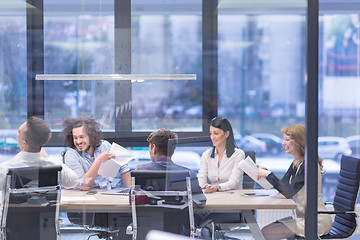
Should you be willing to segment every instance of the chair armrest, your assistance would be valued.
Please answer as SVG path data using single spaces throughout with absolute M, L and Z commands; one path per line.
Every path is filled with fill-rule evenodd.
M 207 225 L 212 222 L 214 221 L 211 219 L 207 219 L 207 220 L 201 223 L 198 227 L 201 228 L 205 227 Z
M 355 214 L 356 216 L 356 212 L 354 211 L 318 211 L 318 214 Z

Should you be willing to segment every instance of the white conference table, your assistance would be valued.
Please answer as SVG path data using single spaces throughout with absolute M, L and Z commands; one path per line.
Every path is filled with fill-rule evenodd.
M 201 211 L 218 213 L 241 212 L 245 217 L 247 223 L 255 239 L 264 239 L 253 212 L 252 210 L 267 209 L 296 209 L 296 203 L 291 199 L 287 199 L 275 190 L 268 190 L 260 189 L 252 190 L 249 189 L 245 190 L 236 190 L 224 192 L 218 192 L 206 194 L 207 202 L 203 209 L 194 208 L 194 212 L 203 212 Z M 67 212 L 77 212 L 75 211 L 118 213 L 124 212 L 128 213 L 131 212 L 131 208 L 128 196 L 120 195 L 108 195 L 100 194 L 101 190 L 92 195 L 88 195 L 87 191 L 71 190 L 62 190 L 60 211 Z M 249 195 L 252 193 L 260 194 L 258 195 Z

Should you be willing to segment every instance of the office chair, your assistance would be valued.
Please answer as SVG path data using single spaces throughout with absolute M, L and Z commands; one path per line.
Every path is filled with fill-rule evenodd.
M 321 239 L 332 239 L 347 238 L 351 236 L 356 229 L 357 224 L 356 219 L 355 207 L 357 200 L 359 187 L 360 175 L 360 159 L 358 158 L 343 155 L 341 159 L 341 166 L 340 170 L 338 183 L 333 202 L 334 211 L 321 211 L 317 213 L 322 214 L 336 214 L 332 227 L 330 231 L 327 235 L 321 236 Z
M 14 168 L 9 169 L 7 174 L 4 193 L 1 226 L 1 239 L 21 240 L 24 239 L 36 240 L 55 239 L 60 240 L 59 221 L 59 207 L 61 191 L 60 182 L 62 166 L 48 166 L 46 167 L 36 167 Z
M 87 232 L 94 233 L 90 235 L 89 234 L 88 240 L 89 239 L 94 236 L 95 236 L 99 239 L 112 239 L 112 237 L 118 235 L 119 229 L 113 229 L 107 226 L 108 221 L 107 217 L 107 213 L 94 213 L 90 212 L 86 213 L 82 212 L 68 212 L 67 215 L 68 219 L 73 225 L 78 226 L 82 228 Z M 65 164 L 65 157 L 66 151 L 62 151 L 61 154 L 63 163 Z
M 229 231 L 232 226 L 245 227 L 246 225 L 246 221 L 244 217 L 241 213 L 231 213 L 233 214 L 228 214 L 226 215 L 231 216 L 232 219 L 228 220 L 223 220 L 220 222 L 216 221 L 216 219 L 211 219 L 211 214 L 208 218 L 210 219 L 211 227 L 212 239 L 223 238 L 224 238 L 227 231 Z M 243 189 L 255 189 L 256 187 L 256 182 L 249 176 L 245 173 L 243 175 Z M 250 156 L 252 160 L 256 163 L 256 151 L 254 150 L 244 150 L 245 156 L 245 158 L 249 156 Z
M 145 230 L 155 229 L 162 230 L 168 226 L 174 224 L 167 224 L 166 212 L 162 213 L 159 213 L 160 208 L 155 209 L 151 208 L 146 209 L 141 206 L 142 210 L 149 210 L 149 213 L 145 211 L 145 215 L 142 215 L 142 217 L 150 216 L 150 222 L 146 222 L 146 226 L 141 226 L 138 232 L 138 212 L 137 206 L 140 200 L 142 204 L 147 204 L 147 207 L 152 207 L 161 206 L 166 207 L 161 209 L 168 211 L 165 204 L 169 206 L 187 206 L 188 210 L 182 207 L 176 209 L 175 211 L 183 211 L 183 209 L 189 213 L 189 225 L 190 237 L 194 237 L 200 235 L 200 233 L 196 231 L 195 227 L 193 205 L 190 176 L 189 171 L 158 171 L 136 170 L 131 172 L 131 189 L 130 200 L 132 212 L 132 222 L 127 229 L 127 234 L 132 235 L 132 239 L 143 239 L 147 231 Z M 163 217 L 163 223 L 159 225 L 158 221 L 153 221 L 154 214 L 159 214 L 155 216 Z M 183 223 L 180 215 L 170 216 L 179 220 L 178 226 Z M 153 224 L 152 227 L 148 225 Z
M 341 159 L 341 164 L 337 188 L 335 194 L 333 203 L 331 203 L 334 207 L 334 211 L 318 211 L 318 214 L 335 214 L 335 218 L 331 229 L 329 233 L 318 238 L 322 239 L 338 239 L 349 238 L 353 234 L 356 229 L 357 225 L 356 220 L 357 216 L 355 212 L 355 207 L 357 200 L 359 187 L 360 175 L 360 159 L 358 158 L 343 155 Z M 293 238 L 287 238 L 290 240 L 296 240 L 305 239 L 304 237 L 296 236 Z M 324 203 L 328 205 L 329 203 Z
M 244 172 L 243 179 L 243 189 L 255 189 L 256 185 L 255 186 L 255 181 L 249 176 L 245 173 Z M 254 150 L 244 150 L 245 154 L 245 158 L 249 156 L 256 164 L 256 151 Z

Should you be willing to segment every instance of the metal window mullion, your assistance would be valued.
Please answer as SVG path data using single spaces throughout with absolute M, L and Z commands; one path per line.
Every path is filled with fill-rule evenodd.
M 203 107 L 203 131 L 208 132 L 210 120 L 217 115 L 218 101 L 218 48 L 217 44 L 218 36 L 218 0 L 202 0 L 202 76 L 203 74 L 202 83 L 203 93 L 202 97 Z
M 26 0 L 27 4 L 31 5 L 33 7 L 26 7 L 26 30 L 27 52 L 27 115 L 28 117 L 36 115 L 37 116 L 44 116 L 44 81 L 35 81 L 36 74 L 40 74 L 44 73 L 44 27 L 43 0 Z
M 308 80 L 306 86 L 306 130 L 305 163 L 306 210 L 305 223 L 305 239 L 317 239 L 317 207 L 318 205 L 317 200 L 318 184 L 313 184 L 318 182 L 318 169 L 317 165 L 318 153 L 318 64 L 318 52 L 319 29 L 318 25 L 319 11 L 319 0 L 308 0 L 307 4 L 307 57 L 306 59 Z
M 114 0 L 114 18 L 115 24 L 114 57 L 114 68 L 115 74 L 131 74 L 131 0 L 126 0 L 118 1 Z M 132 107 L 131 101 L 132 97 L 131 90 L 132 92 L 131 81 L 115 81 L 114 86 L 115 84 L 115 132 L 117 133 L 121 132 L 122 137 L 127 132 L 125 135 L 130 135 L 132 130 Z

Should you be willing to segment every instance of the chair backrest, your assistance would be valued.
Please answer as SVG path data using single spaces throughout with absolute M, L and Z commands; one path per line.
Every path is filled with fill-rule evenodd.
M 54 165 L 56 166 L 36 167 L 12 168 L 8 169 L 7 175 L 11 177 L 10 188 L 20 188 L 39 187 L 54 186 L 59 184 L 59 173 L 62 169 L 62 166 L 58 165 Z
M 59 225 L 59 204 L 61 191 L 60 182 L 60 172 L 63 166 L 49 166 L 45 167 L 40 167 L 12 168 L 8 170 L 5 186 L 1 225 L 2 239 L 60 239 Z M 19 203 L 22 207 L 17 207 Z
M 139 188 L 148 192 L 152 195 L 154 191 L 160 192 L 160 195 L 162 194 L 161 191 L 187 191 L 186 177 L 190 177 L 190 172 L 185 170 L 186 171 L 164 171 L 158 170 L 160 171 L 150 170 L 135 170 L 131 172 L 131 177 L 134 177 L 136 186 L 139 186 Z M 171 196 L 166 194 L 167 196 L 158 196 L 163 200 L 164 200 L 168 203 L 178 203 L 183 202 L 183 197 L 174 195 L 175 196 Z M 148 197 L 148 202 L 152 202 L 156 201 L 154 198 Z M 154 194 L 156 197 L 157 193 Z
M 131 172 L 132 185 L 131 186 L 130 199 L 132 210 L 132 230 L 128 233 L 133 235 L 133 239 L 137 238 L 139 233 L 139 238 L 143 238 L 150 229 L 156 229 L 176 232 L 184 223 L 187 227 L 187 218 L 189 221 L 189 231 L 191 236 L 194 236 L 195 232 L 192 189 L 189 171 L 166 171 L 144 170 L 135 170 Z M 136 196 L 148 196 L 147 204 L 154 205 L 161 203 L 160 199 L 165 200 L 162 204 L 163 208 L 156 208 L 155 212 L 151 213 L 152 218 L 159 216 L 162 221 L 148 221 L 148 217 L 144 218 L 144 215 L 139 216 L 140 224 L 138 224 L 138 214 L 136 208 Z M 180 205 L 184 206 L 186 202 L 188 206 L 187 210 L 182 207 L 177 208 L 175 205 Z M 142 225 L 140 229 L 138 233 L 138 225 Z M 165 208 L 167 202 L 169 208 Z M 145 208 L 141 208 L 141 210 L 145 210 Z M 170 222 L 175 221 L 174 224 Z M 147 214 L 143 212 L 141 214 Z
M 358 158 L 343 155 L 341 159 L 341 165 L 338 184 L 333 203 L 335 211 L 354 211 L 358 195 L 360 176 L 360 159 Z M 336 214 L 331 230 L 329 234 L 332 238 L 346 238 L 352 235 L 356 228 L 356 217 L 355 213 L 348 213 L 344 214 Z
M 158 171 L 150 170 L 152 171 L 146 170 L 136 170 L 131 172 L 131 176 L 135 178 L 135 185 L 139 185 L 141 189 L 148 191 L 166 191 L 171 190 L 182 191 L 186 190 L 186 177 L 190 177 L 190 171 Z
M 254 189 L 255 187 L 255 181 L 245 173 L 244 172 L 243 179 L 243 189 Z M 250 156 L 252 160 L 256 163 L 256 151 L 252 150 L 244 150 L 245 154 L 245 159 L 248 156 Z

